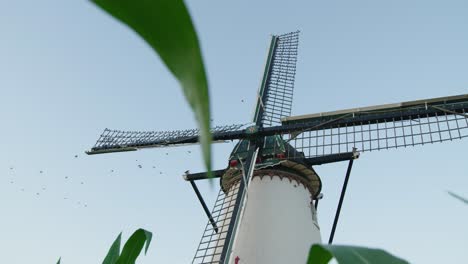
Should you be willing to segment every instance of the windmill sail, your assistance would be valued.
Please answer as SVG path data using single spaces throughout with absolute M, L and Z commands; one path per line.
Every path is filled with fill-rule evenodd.
M 283 119 L 284 128 L 290 127 L 291 132 L 286 138 L 290 141 L 291 145 L 307 157 L 314 157 L 347 152 L 351 152 L 354 146 L 361 152 L 421 145 L 463 138 L 468 136 L 468 95 L 455 96 L 414 101 L 352 109 L 287 118 Z
M 229 228 L 235 209 L 235 203 L 239 190 L 239 183 L 230 190 L 226 194 L 224 190 L 220 189 L 218 196 L 213 208 L 212 215 L 218 229 L 218 232 L 214 229 L 212 224 L 209 220 L 202 236 L 193 260 L 192 264 L 200 264 L 223 263 L 221 259 L 224 246 L 227 242 Z
M 98 139 L 94 146 L 86 154 L 97 154 L 114 152 L 133 151 L 144 148 L 149 148 L 173 146 L 198 143 L 199 133 L 199 129 L 193 129 L 169 131 L 126 131 L 105 129 Z M 211 132 L 213 136 L 213 141 L 216 142 L 238 138 L 244 134 L 244 128 L 248 125 L 244 124 L 239 124 L 235 125 L 217 126 L 211 129 Z
M 254 115 L 254 122 L 259 122 L 265 127 L 281 124 L 281 118 L 291 115 L 293 95 L 298 49 L 299 35 L 298 31 L 276 36 L 272 36 L 272 40 L 261 85 L 259 91 L 257 103 Z

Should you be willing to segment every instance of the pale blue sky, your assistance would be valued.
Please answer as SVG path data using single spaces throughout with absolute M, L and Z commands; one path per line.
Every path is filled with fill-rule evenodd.
M 0 119 L 3 125 L 0 134 L 0 246 L 4 263 L 54 263 L 61 255 L 65 264 L 100 263 L 115 237 L 123 230 L 125 239 L 137 228 L 142 227 L 154 232 L 154 239 L 147 256 L 140 259 L 140 263 L 188 263 L 192 259 L 207 220 L 189 184 L 181 179 L 184 170 L 199 171 L 204 170 L 197 146 L 95 156 L 83 155 L 104 128 L 139 130 L 166 130 L 192 128 L 195 124 L 177 83 L 150 48 L 130 30 L 115 21 L 87 1 L 0 1 Z M 301 30 L 293 114 L 302 114 L 433 97 L 468 93 L 468 3 L 464 1 L 215 1 L 187 1 L 199 34 L 210 83 L 214 124 L 246 123 L 251 120 L 255 94 L 259 84 L 270 34 Z M 468 177 L 465 155 L 468 139 L 441 144 L 364 154 L 355 163 L 334 242 L 383 248 L 414 263 L 459 263 L 465 260 L 468 241 L 468 207 L 445 193 L 446 189 L 468 197 Z M 316 167 L 324 183 L 324 198 L 319 206 L 319 219 L 324 239 L 328 237 L 345 170 L 346 163 Z M 215 170 L 224 167 L 233 144 L 214 145 Z M 203 182 L 200 186 L 210 205 L 218 190 Z

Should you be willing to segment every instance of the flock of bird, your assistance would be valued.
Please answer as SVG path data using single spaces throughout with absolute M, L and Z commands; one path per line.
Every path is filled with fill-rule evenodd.
M 44 186 L 40 188 L 39 191 L 33 191 L 33 194 L 37 197 L 39 197 L 41 194 L 42 193 L 46 191 L 48 189 Z M 77 205 L 83 205 L 83 207 L 88 207 L 88 205 L 87 203 L 83 203 L 80 201 L 76 201 Z M 14 166 L 10 166 L 9 170 L 13 173 L 15 172 L 15 168 Z M 23 187 L 19 189 L 22 192 L 26 192 L 26 188 Z M 70 178 L 69 176 L 65 176 L 64 178 L 67 182 Z M 15 183 L 15 181 L 14 180 L 10 180 L 10 184 L 14 185 Z M 44 170 L 39 170 L 39 174 L 44 174 Z M 62 200 L 68 200 L 70 199 L 66 196 L 62 198 L 64 199 Z M 82 180 L 80 183 L 80 185 L 84 185 L 85 184 Z M 78 155 L 75 155 L 74 158 L 78 158 Z M 14 176 L 14 173 L 13 175 L 10 176 Z
M 41 190 L 43 192 L 47 190 L 47 188 L 46 187 L 42 187 L 41 189 L 40 187 L 40 191 L 35 191 L 35 194 L 38 198 L 41 194 Z M 88 204 L 77 201 L 77 205 L 81 205 L 84 207 L 88 207 Z M 144 165 L 138 164 L 137 164 L 137 168 L 142 169 Z M 66 176 L 63 178 L 67 181 L 70 180 L 70 176 Z M 27 190 L 23 187 L 21 187 L 19 191 L 24 192 Z M 12 166 L 10 166 L 10 171 L 14 172 L 15 168 Z M 115 173 L 115 169 L 111 169 L 109 173 L 114 174 Z M 44 170 L 39 170 L 39 174 L 44 174 Z M 10 184 L 15 184 L 15 180 L 10 180 Z M 69 197 L 66 196 L 62 198 L 65 200 L 69 200 Z M 82 181 L 81 180 L 80 185 L 84 185 L 86 183 Z M 75 159 L 79 158 L 79 155 L 74 155 Z M 191 152 L 189 149 L 186 153 L 191 154 Z M 156 169 L 156 166 L 152 166 L 152 169 Z M 159 173 L 161 176 L 163 173 L 161 170 Z M 168 151 L 167 153 L 166 151 L 166 156 L 169 155 Z M 241 102 L 244 103 L 244 101 L 242 98 Z M 213 121 L 213 119 L 210 120 Z M 138 162 L 138 160 L 135 161 Z
M 39 197 L 42 193 L 46 191 L 48 189 L 44 186 L 39 189 L 40 190 L 33 191 L 33 195 L 34 193 L 36 197 Z M 88 207 L 88 204 L 80 201 L 76 201 L 76 204 L 84 207 Z M 137 164 L 137 168 L 142 169 L 144 165 L 140 164 L 138 160 L 136 160 Z M 9 168 L 12 173 L 16 172 L 15 171 L 15 167 L 14 166 L 10 166 Z M 66 181 L 70 181 L 72 179 L 68 176 L 64 176 L 64 180 Z M 10 182 L 11 186 L 16 184 L 14 180 L 10 178 Z M 116 170 L 112 169 L 108 172 L 110 172 L 110 174 L 115 174 Z M 22 187 L 19 190 L 22 192 L 26 192 L 26 188 Z M 63 200 L 70 200 L 69 196 L 65 196 L 64 195 Z M 39 170 L 39 174 L 45 174 L 44 170 Z M 79 184 L 81 185 L 85 185 L 85 181 L 80 181 Z M 77 155 L 74 155 L 75 160 L 76 159 L 80 157 Z M 186 152 L 191 155 L 191 153 L 190 149 Z M 159 171 L 159 174 L 161 175 L 164 173 L 161 171 Z M 152 169 L 156 169 L 156 165 L 155 167 L 153 164 Z M 166 151 L 165 156 L 169 155 L 168 151 L 167 153 Z M 14 177 L 15 174 L 10 175 Z

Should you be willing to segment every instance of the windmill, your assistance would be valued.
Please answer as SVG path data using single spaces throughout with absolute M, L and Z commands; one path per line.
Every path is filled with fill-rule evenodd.
M 213 176 L 220 179 L 220 191 L 211 213 L 194 182 L 208 178 L 206 173 L 185 173 L 183 178 L 191 184 L 208 218 L 207 224 L 192 263 L 304 263 L 311 244 L 323 242 L 317 221 L 316 212 L 321 195 L 322 182 L 313 167 L 324 163 L 349 162 L 328 243 L 332 243 L 345 193 L 354 160 L 363 152 L 421 145 L 463 138 L 468 136 L 468 94 L 462 95 L 357 108 L 299 116 L 290 116 L 292 103 L 299 32 L 292 32 L 282 35 L 272 36 L 265 65 L 265 69 L 257 97 L 252 123 L 236 125 L 214 127 L 211 132 L 214 142 L 238 141 L 229 158 L 227 168 L 213 171 Z M 86 153 L 91 154 L 131 151 L 147 148 L 164 147 L 198 143 L 198 129 L 161 132 L 137 132 L 105 129 L 94 146 Z

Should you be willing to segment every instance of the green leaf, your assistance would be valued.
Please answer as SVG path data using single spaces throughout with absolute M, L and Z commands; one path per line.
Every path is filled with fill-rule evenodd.
M 111 246 L 103 262 L 101 263 L 106 264 L 115 264 L 120 255 L 120 253 L 121 237 L 122 233 L 120 233 Z
M 200 129 L 200 141 L 207 171 L 211 174 L 211 145 L 210 122 L 210 109 L 207 79 L 197 36 L 186 6 L 182 0 L 93 0 L 93 2 L 131 28 L 137 33 L 155 50 L 171 72 L 177 78 L 183 89 L 185 96 L 193 110 Z
M 353 246 L 331 245 L 325 245 L 317 244 L 312 246 L 309 255 L 307 264 L 326 264 L 334 257 L 339 264 L 346 264 L 350 263 L 355 264 L 408 264 L 409 262 L 392 255 L 384 250 L 361 247 Z
M 60 257 L 57 263 L 58 264 L 62 263 L 61 262 L 61 258 Z
M 468 205 L 468 199 L 464 198 L 463 197 L 456 194 L 450 191 L 447 191 L 449 195 L 450 195 L 455 198 L 463 202 Z
M 123 248 L 121 254 L 116 263 L 117 264 L 134 264 L 146 242 L 145 253 L 146 254 L 152 239 L 152 233 L 143 229 L 139 229 L 134 232 L 130 238 L 128 239 Z

